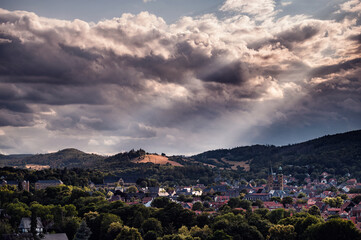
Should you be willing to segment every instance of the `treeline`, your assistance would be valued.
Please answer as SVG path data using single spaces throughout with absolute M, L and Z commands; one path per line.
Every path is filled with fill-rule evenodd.
M 308 212 L 294 213 L 281 209 L 270 211 L 262 207 L 252 212 L 251 207 L 251 202 L 245 200 L 235 199 L 225 206 L 216 214 L 204 212 L 198 215 L 193 211 L 185 209 L 178 203 L 173 202 L 166 198 L 157 198 L 152 203 L 152 207 L 146 207 L 142 204 L 128 205 L 120 201 L 108 202 L 102 192 L 93 192 L 83 188 L 67 186 L 59 186 L 49 188 L 31 193 L 24 191 L 17 191 L 9 187 L 0 187 L 0 208 L 4 209 L 1 217 L 0 234 L 15 232 L 22 217 L 41 218 L 45 231 L 50 232 L 65 232 L 69 239 L 81 239 L 98 240 L 102 239 L 117 240 L 180 240 L 261 240 L 266 239 L 277 240 L 326 239 L 330 240 L 361 239 L 361 233 L 352 222 L 337 218 L 331 219 L 326 222 L 321 218 L 319 209 L 313 206 Z
M 130 178 L 135 182 L 139 179 L 152 179 L 164 186 L 194 185 L 198 183 L 209 185 L 213 183 L 217 177 L 224 179 L 231 179 L 238 180 L 242 177 L 235 171 L 229 171 L 214 169 L 200 164 L 186 165 L 182 167 L 178 167 L 170 165 L 155 165 L 151 163 L 144 164 L 136 164 L 129 166 L 123 166 L 123 168 L 116 168 L 119 170 L 106 170 L 74 168 L 70 169 L 66 168 L 62 169 L 46 169 L 38 171 L 8 167 L 0 168 L 0 176 L 5 176 L 9 180 L 19 180 L 17 181 L 29 180 L 32 184 L 39 180 L 60 179 L 65 185 L 82 186 L 88 186 L 90 181 L 96 184 L 101 184 L 105 176 L 117 176 L 126 179 Z
M 94 170 L 79 168 L 67 169 L 69 168 L 59 169 L 46 169 L 38 171 L 16 168 L 9 167 L 5 167 L 0 169 L 0 176 L 6 176 L 6 180 L 12 180 L 21 181 L 26 180 L 30 182 L 30 183 L 34 183 L 39 180 L 53 180 L 57 179 L 61 180 L 64 184 L 68 185 L 77 186 L 88 186 L 89 182 L 98 183 L 102 183 L 104 176 L 107 174 L 98 170 Z
M 239 147 L 231 149 L 224 149 L 209 151 L 192 157 L 196 160 L 205 163 L 215 162 L 214 159 L 218 162 L 218 166 L 225 167 L 229 166 L 222 159 L 234 161 L 246 161 L 250 163 L 250 171 L 246 172 L 240 168 L 239 172 L 248 180 L 254 178 L 266 178 L 269 172 L 270 167 L 276 168 L 282 166 L 284 174 L 291 174 L 295 176 L 300 180 L 304 180 L 306 173 L 318 177 L 324 170 L 340 178 L 349 173 L 354 177 L 361 180 L 361 131 L 348 132 L 348 133 L 326 136 L 303 143 L 279 147 L 267 145 L 258 145 L 243 147 Z

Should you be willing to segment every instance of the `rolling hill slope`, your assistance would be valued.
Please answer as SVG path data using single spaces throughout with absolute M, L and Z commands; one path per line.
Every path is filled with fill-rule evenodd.
M 344 174 L 348 172 L 352 173 L 356 176 L 361 177 L 361 130 L 341 134 L 329 135 L 305 142 L 297 144 L 278 147 L 266 145 L 256 145 L 243 147 L 239 147 L 231 149 L 222 149 L 205 152 L 191 157 L 197 161 L 217 165 L 218 167 L 229 168 L 233 165 L 229 161 L 243 162 L 250 167 L 248 174 L 257 177 L 265 177 L 268 173 L 270 166 L 276 167 L 280 165 L 284 167 L 285 173 L 292 173 L 296 172 L 300 174 L 306 174 L 317 173 L 324 170 L 340 175 Z

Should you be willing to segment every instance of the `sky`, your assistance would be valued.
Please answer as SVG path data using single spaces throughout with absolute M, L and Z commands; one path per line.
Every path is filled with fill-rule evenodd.
M 255 144 L 285 145 L 300 142 L 325 135 L 361 129 L 361 0 L 305 0 L 301 1 L 257 0 L 107 0 L 103 1 L 93 0 L 62 1 L 48 0 L 1 0 L 0 8 L 0 154 L 45 153 L 72 147 L 88 152 L 110 155 L 119 152 L 142 148 L 149 152 L 190 155 L 213 149 L 226 148 Z

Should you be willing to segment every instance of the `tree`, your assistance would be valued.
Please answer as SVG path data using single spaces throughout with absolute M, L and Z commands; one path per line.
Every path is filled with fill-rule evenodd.
M 76 233 L 79 228 L 81 221 L 81 219 L 77 217 L 67 217 L 69 218 L 65 218 L 64 223 L 63 230 L 66 234 L 68 238 L 69 239 L 73 239 Z
M 277 224 L 278 222 L 279 221 L 284 218 L 289 216 L 290 215 L 289 213 L 284 210 L 286 209 L 281 208 L 280 209 L 276 209 L 267 213 L 266 217 L 270 220 L 271 223 Z
M 6 206 L 6 211 L 9 216 L 11 216 L 10 223 L 11 224 L 13 228 L 17 228 L 20 221 L 23 217 L 29 217 L 31 216 L 31 212 L 26 204 L 19 202 L 15 203 L 11 203 Z
M 314 224 L 308 227 L 305 233 L 306 239 L 311 240 L 325 239 L 330 240 L 347 240 L 351 239 L 356 240 L 361 240 L 361 233 L 355 226 L 351 221 L 344 220 L 337 218 L 339 219 L 332 219 L 324 223 Z
M 97 212 L 89 212 L 84 215 L 84 220 L 86 221 L 86 225 L 90 228 L 91 233 L 92 233 L 90 237 L 91 240 L 95 240 L 99 239 L 100 234 L 101 230 L 101 215 Z
M 284 206 L 287 204 L 292 204 L 293 202 L 293 198 L 289 196 L 287 196 L 283 198 L 281 202 Z
M 138 230 L 139 229 L 128 227 L 129 226 L 124 226 L 121 230 L 119 234 L 117 236 L 115 240 L 142 240 L 142 237 Z
M 246 214 L 248 215 L 247 216 L 248 224 L 256 227 L 258 231 L 260 231 L 262 235 L 266 238 L 267 237 L 269 233 L 269 229 L 272 225 L 269 220 L 262 218 L 261 215 L 250 212 Z
M 128 187 L 129 188 L 125 191 L 128 193 L 134 193 L 138 192 L 138 190 L 136 186 L 132 186 Z
M 290 225 L 274 225 L 269 229 L 269 233 L 270 235 L 268 237 L 269 240 L 295 240 L 296 238 L 296 234 L 294 226 Z
M 315 205 L 311 207 L 310 208 L 308 211 L 309 214 L 316 216 L 321 216 L 321 213 L 319 208 Z
M 122 223 L 122 221 L 119 216 L 115 215 L 116 214 L 106 213 L 102 213 L 101 215 L 100 232 L 100 237 L 102 240 L 105 236 L 106 238 L 106 234 L 108 230 L 108 229 L 112 223 L 117 222 Z
M 234 208 L 240 207 L 241 203 L 240 204 L 241 199 L 238 197 L 233 197 L 235 198 L 230 198 L 230 199 L 227 204 L 228 204 L 229 207 Z
M 259 199 L 258 199 L 252 203 L 252 206 L 258 206 L 259 208 L 263 208 L 264 206 L 263 201 Z
M 304 234 L 304 233 L 308 227 L 314 224 L 323 223 L 323 219 L 319 217 L 314 216 L 304 212 L 303 212 L 295 214 L 292 217 L 288 217 L 283 219 L 278 222 L 278 224 L 283 225 L 293 225 L 295 228 L 295 232 L 297 233 L 298 239 L 305 239 Z
M 271 201 L 277 202 L 281 202 L 283 200 L 279 197 L 273 196 L 275 197 L 271 197 Z
M 46 233 L 49 227 L 49 226 L 53 224 L 54 216 L 52 213 L 54 208 L 54 206 L 52 205 L 45 206 L 40 204 L 36 202 L 32 202 L 30 205 L 30 209 L 32 213 L 33 214 L 40 218 L 44 227 Z
M 306 194 L 302 192 L 298 194 L 297 198 L 302 198 L 306 197 Z
M 75 235 L 74 240 L 88 240 L 90 237 L 92 233 L 91 232 L 90 228 L 87 226 L 86 221 L 83 220 L 80 225 L 78 230 Z
M 203 209 L 203 204 L 200 202 L 195 202 L 193 205 L 192 210 L 195 211 L 202 211 Z
M 157 240 L 157 236 L 158 236 L 156 232 L 152 231 L 148 231 L 144 236 L 144 238 L 142 239 L 147 240 Z
M 13 229 L 9 223 L 5 221 L 1 221 L 0 228 L 0 235 L 3 234 L 10 234 L 13 230 Z
M 212 240 L 232 240 L 233 238 L 227 234 L 222 230 L 218 230 L 214 232 Z
M 150 218 L 146 220 L 145 220 L 142 225 L 140 229 L 141 229 L 140 231 L 144 234 L 145 234 L 149 231 L 153 231 L 158 234 L 159 237 L 162 234 L 163 230 L 162 226 L 160 221 L 154 218 Z
M 170 202 L 169 198 L 165 197 L 158 197 L 154 199 L 153 200 L 151 204 L 152 207 L 159 208 L 165 208 Z
M 202 228 L 201 228 L 197 226 L 193 226 L 190 230 L 190 235 L 194 238 L 198 237 L 199 238 L 203 240 L 208 239 L 212 234 L 212 230 L 207 226 L 209 225 L 206 225 Z
M 322 200 L 322 201 L 332 207 L 337 207 L 337 208 L 341 207 L 341 206 L 343 203 L 344 202 L 342 198 L 340 197 L 333 198 L 331 197 L 327 197 Z
M 113 240 L 114 240 L 121 231 L 123 227 L 123 224 L 119 222 L 115 222 L 111 223 L 109 227 L 107 232 L 107 236 L 106 239 Z

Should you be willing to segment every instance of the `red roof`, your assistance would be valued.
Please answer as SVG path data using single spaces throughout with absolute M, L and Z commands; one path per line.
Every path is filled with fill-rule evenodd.
M 233 209 L 241 211 L 246 212 L 246 210 L 242 208 L 235 208 Z
M 339 212 L 342 210 L 339 208 L 328 208 L 327 211 L 332 212 Z
M 279 203 L 271 202 L 263 202 L 264 206 L 267 208 L 283 208 L 283 204 Z

